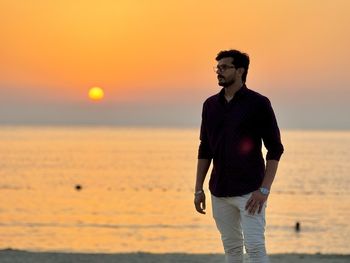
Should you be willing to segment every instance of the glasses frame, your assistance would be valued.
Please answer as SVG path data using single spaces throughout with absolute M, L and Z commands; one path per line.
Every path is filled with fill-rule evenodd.
M 221 66 L 213 66 L 213 69 L 215 73 L 218 72 L 224 72 L 231 68 L 235 68 L 235 66 L 223 65 Z

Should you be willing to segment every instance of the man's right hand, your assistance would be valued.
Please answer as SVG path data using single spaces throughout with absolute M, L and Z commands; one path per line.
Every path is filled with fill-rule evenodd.
M 194 202 L 195 206 L 195 207 L 197 211 L 198 212 L 202 214 L 203 214 L 207 213 L 204 211 L 206 208 L 205 194 L 203 190 L 201 193 L 197 194 L 195 194 Z

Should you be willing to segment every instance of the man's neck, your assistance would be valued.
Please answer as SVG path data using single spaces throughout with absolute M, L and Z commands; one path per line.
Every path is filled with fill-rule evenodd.
M 242 82 L 236 83 L 235 83 L 227 87 L 225 87 L 225 97 L 228 99 L 232 99 L 237 91 L 244 85 Z

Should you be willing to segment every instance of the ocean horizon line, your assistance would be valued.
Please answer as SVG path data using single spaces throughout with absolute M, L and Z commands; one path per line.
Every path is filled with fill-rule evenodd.
M 179 129 L 183 130 L 190 129 L 200 129 L 200 124 L 119 124 L 85 123 L 0 123 L 0 128 L 39 128 L 37 127 L 51 128 L 102 128 L 100 129 L 107 128 L 144 129 Z M 283 127 L 279 127 L 281 131 L 294 131 L 313 132 L 317 131 L 328 132 L 345 132 L 350 131 L 350 128 L 342 127 L 344 128 L 334 127 L 302 127 Z

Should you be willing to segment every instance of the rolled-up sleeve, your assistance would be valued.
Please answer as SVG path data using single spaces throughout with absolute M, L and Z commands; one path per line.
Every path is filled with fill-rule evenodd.
M 265 146 L 267 150 L 266 160 L 275 160 L 279 161 L 284 151 L 284 148 L 281 142 L 280 132 L 274 112 L 270 102 L 268 98 L 265 98 L 264 103 L 263 101 L 261 112 L 260 110 L 261 116 L 261 124 L 262 138 Z
M 200 134 L 200 143 L 198 151 L 198 159 L 212 159 L 212 154 L 209 143 L 206 125 L 207 125 L 207 112 L 206 103 L 203 104 L 202 115 L 201 125 Z

